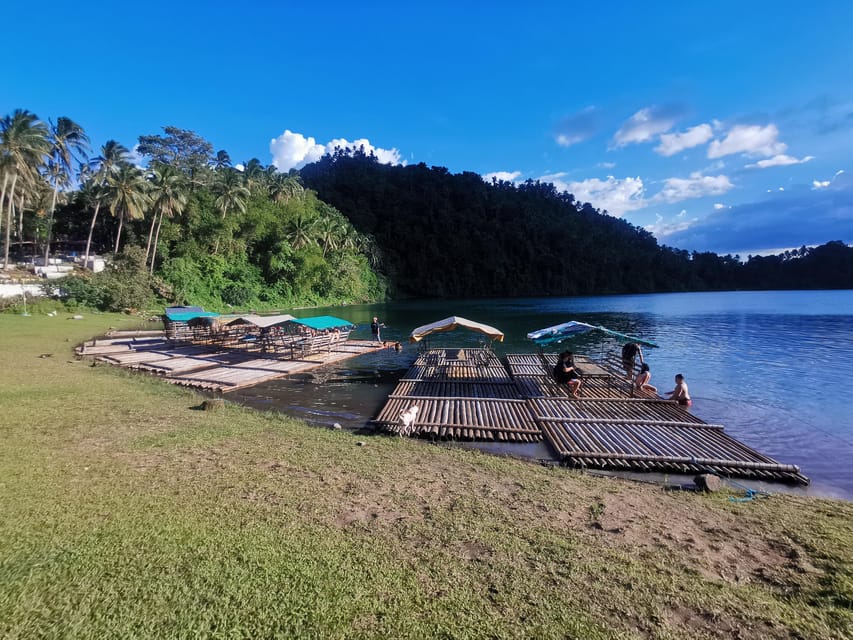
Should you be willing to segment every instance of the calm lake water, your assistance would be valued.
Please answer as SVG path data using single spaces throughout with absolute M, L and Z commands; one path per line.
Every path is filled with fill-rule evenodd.
M 386 325 L 381 337 L 405 344 L 401 354 L 391 350 L 363 356 L 304 381 L 275 381 L 246 390 L 234 399 L 256 407 L 279 410 L 325 426 L 338 422 L 348 428 L 361 428 L 378 413 L 399 376 L 414 359 L 417 347 L 405 345 L 411 329 L 455 314 L 494 326 L 506 333 L 506 340 L 495 349 L 501 354 L 536 351 L 525 337 L 528 332 L 574 319 L 645 338 L 661 346 L 643 349 L 655 384 L 661 392 L 673 389 L 675 373 L 684 373 L 694 402 L 693 413 L 710 423 L 724 424 L 728 433 L 781 462 L 796 464 L 813 480 L 809 493 L 853 499 L 853 412 L 847 404 L 853 400 L 853 290 L 839 291 L 732 292 L 560 298 L 418 301 L 299 310 L 293 313 L 298 316 L 332 314 L 358 324 L 352 338 L 370 338 L 369 321 L 377 314 Z M 594 332 L 552 348 L 566 348 L 595 357 L 621 348 L 615 340 Z M 458 331 L 435 338 L 433 343 L 442 346 L 477 345 L 478 334 Z

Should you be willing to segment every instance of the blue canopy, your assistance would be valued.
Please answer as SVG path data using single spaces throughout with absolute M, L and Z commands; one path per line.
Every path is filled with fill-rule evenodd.
M 571 337 L 594 330 L 598 330 L 622 339 L 628 341 L 635 342 L 654 347 L 658 346 L 656 343 L 633 336 L 614 331 L 601 326 L 597 326 L 582 322 L 576 321 L 571 321 L 561 324 L 531 332 L 527 334 L 527 338 L 539 345 L 546 345 L 556 343 Z
M 202 307 L 194 306 L 177 306 L 173 307 L 169 307 L 165 309 L 165 315 L 168 320 L 175 322 L 187 322 L 193 318 L 202 317 L 219 317 L 219 313 L 204 311 Z
M 291 320 L 292 323 L 308 327 L 315 330 L 320 330 L 350 327 L 354 326 L 352 322 L 331 316 L 315 316 L 317 317 L 299 318 Z

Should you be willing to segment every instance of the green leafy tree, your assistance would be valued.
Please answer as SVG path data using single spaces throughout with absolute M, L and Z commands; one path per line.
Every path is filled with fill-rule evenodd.
M 119 167 L 129 163 L 129 151 L 122 145 L 114 140 L 109 140 L 102 146 L 100 155 L 89 161 L 86 173 L 89 177 L 85 187 L 89 193 L 89 202 L 93 204 L 93 212 L 89 228 L 84 257 L 84 267 L 88 266 L 92 238 L 101 205 L 106 199 L 109 193 L 107 182 L 109 177 L 118 171 Z

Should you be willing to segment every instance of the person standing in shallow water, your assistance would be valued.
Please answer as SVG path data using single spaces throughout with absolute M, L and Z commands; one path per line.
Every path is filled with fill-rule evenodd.
M 676 386 L 673 390 L 667 393 L 670 397 L 671 400 L 677 401 L 679 405 L 688 408 L 692 406 L 692 401 L 689 395 L 688 386 L 684 379 L 683 375 L 679 373 L 675 377 Z
M 371 330 L 374 340 L 378 342 L 381 341 L 380 332 L 380 328 L 384 327 L 384 323 L 379 322 L 378 317 L 373 317 L 373 320 L 371 324 Z

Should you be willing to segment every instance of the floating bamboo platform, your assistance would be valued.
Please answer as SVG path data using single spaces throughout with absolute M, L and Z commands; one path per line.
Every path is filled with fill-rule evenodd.
M 309 371 L 363 354 L 385 349 L 383 343 L 360 340 L 346 340 L 330 345 L 326 350 L 297 359 L 274 353 L 262 353 L 258 350 L 233 349 L 166 340 L 163 331 L 140 334 L 136 332 L 112 332 L 109 337 L 88 342 L 77 349 L 78 355 L 93 357 L 102 362 L 157 374 L 170 383 L 220 393 L 226 393 L 271 380 Z
M 574 358 L 582 374 L 581 398 L 570 398 L 566 386 L 554 383 L 552 373 L 557 354 L 508 354 L 503 364 L 489 349 L 431 349 L 421 354 L 388 399 L 374 423 L 391 433 L 438 439 L 519 442 L 531 442 L 544 437 L 562 463 L 572 467 L 625 471 L 650 471 L 691 474 L 702 473 L 804 484 L 810 482 L 795 465 L 781 464 L 727 435 L 722 425 L 708 424 L 676 403 L 649 392 L 636 392 L 614 362 L 600 363 L 579 355 Z M 415 405 L 419 408 L 412 425 L 403 424 L 402 415 Z

